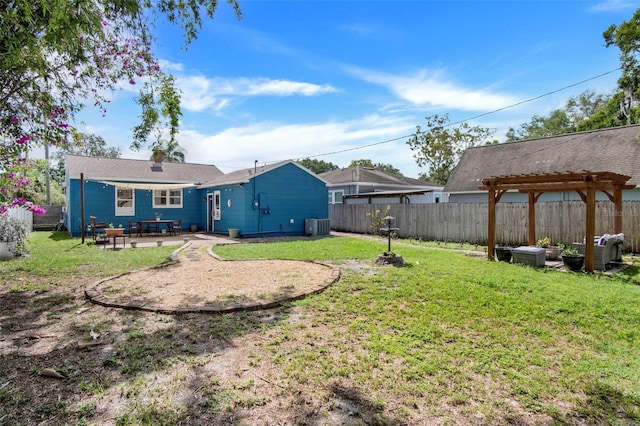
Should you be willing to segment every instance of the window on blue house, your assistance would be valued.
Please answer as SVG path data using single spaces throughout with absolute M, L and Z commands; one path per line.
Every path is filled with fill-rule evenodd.
M 182 208 L 182 190 L 180 189 L 178 190 L 153 190 L 153 208 Z
M 120 188 L 116 187 L 116 203 L 115 216 L 131 216 L 135 215 L 135 191 L 131 189 Z

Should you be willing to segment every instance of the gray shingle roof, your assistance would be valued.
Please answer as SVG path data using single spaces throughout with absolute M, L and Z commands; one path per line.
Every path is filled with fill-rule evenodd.
M 228 173 L 211 180 L 200 186 L 201 187 L 208 187 L 234 184 L 247 183 L 254 177 L 278 168 L 288 164 L 292 164 L 297 167 L 316 177 L 320 180 L 326 183 L 326 181 L 317 175 L 295 162 L 290 160 L 286 161 L 243 169 Z
M 223 172 L 213 165 L 162 162 L 162 171 L 152 171 L 151 167 L 153 164 L 153 160 L 138 160 L 72 155 L 66 155 L 66 166 L 72 179 L 79 179 L 82 172 L 87 180 L 113 180 L 131 182 L 189 183 L 206 182 L 223 175 Z
M 371 168 L 357 166 L 359 167 L 351 167 L 325 172 L 318 175 L 331 184 L 358 183 L 371 183 L 389 185 L 412 186 L 441 186 L 436 184 L 417 179 L 406 177 L 402 175 L 382 171 Z
M 479 191 L 482 179 L 487 177 L 539 173 L 547 173 L 588 170 L 593 171 L 608 171 L 630 176 L 629 184 L 640 185 L 640 125 L 627 126 L 535 139 L 480 146 L 467 149 L 445 185 L 444 192 L 456 192 Z

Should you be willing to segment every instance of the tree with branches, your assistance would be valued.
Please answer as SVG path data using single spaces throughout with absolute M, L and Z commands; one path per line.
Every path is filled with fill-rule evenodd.
M 407 142 L 414 154 L 417 164 L 421 167 L 428 167 L 429 173 L 421 174 L 420 178 L 435 183 L 445 185 L 452 171 L 462 154 L 466 149 L 483 143 L 487 143 L 489 138 L 493 135 L 494 131 L 490 129 L 477 126 L 472 126 L 465 122 L 461 123 L 456 127 L 450 127 L 448 114 L 442 116 L 435 115 L 426 117 L 427 124 L 425 131 L 418 125 L 416 131 Z
M 35 165 L 26 159 L 26 153 L 35 146 L 47 144 L 55 146 L 67 138 L 70 130 L 69 124 L 76 114 L 88 104 L 97 107 L 102 114 L 106 114 L 109 94 L 123 82 L 133 85 L 143 82 L 138 102 L 143 108 L 141 130 L 136 132 L 134 141 L 145 141 L 154 129 L 165 124 L 147 111 L 156 110 L 157 117 L 166 117 L 170 134 L 176 135 L 180 112 L 179 95 L 174 85 L 174 80 L 163 73 L 152 50 L 153 35 L 149 16 L 164 15 L 169 22 L 181 26 L 186 45 L 196 38 L 205 17 L 212 18 L 218 5 L 218 0 L 156 1 L 125 0 L 116 2 L 108 0 L 16 0 L 0 4 L 0 106 L 0 165 L 0 214 L 10 206 L 22 205 L 39 213 L 39 207 L 17 195 L 22 188 L 30 183 L 24 172 Z M 241 13 L 237 0 L 227 0 L 240 19 Z
M 362 159 L 358 160 L 352 160 L 349 167 L 355 167 L 357 166 L 366 167 L 394 174 L 401 174 L 399 169 L 390 164 L 377 163 L 373 163 L 373 161 L 369 159 Z
M 327 162 L 322 160 L 308 158 L 304 158 L 296 162 L 311 171 L 317 174 L 323 173 L 325 172 L 339 169 L 339 167 L 331 162 Z

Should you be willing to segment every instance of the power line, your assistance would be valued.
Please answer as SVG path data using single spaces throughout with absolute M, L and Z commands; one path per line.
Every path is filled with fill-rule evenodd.
M 586 79 L 540 95 L 494 110 L 458 121 L 446 124 L 444 127 L 449 127 L 499 112 L 534 101 L 585 83 L 602 77 L 617 71 L 621 69 L 622 67 L 617 68 Z M 363 149 L 374 146 L 384 144 L 411 137 L 413 134 L 403 136 L 383 141 L 368 144 L 356 147 L 305 157 L 303 158 L 313 158 L 337 154 L 352 151 Z
M 598 75 L 564 87 L 556 90 L 551 91 L 541 95 L 525 100 L 519 102 L 499 109 L 478 115 L 456 122 L 447 124 L 447 126 L 455 125 L 460 124 L 467 121 L 479 118 L 495 113 L 511 108 L 530 102 L 537 100 L 542 98 L 562 91 L 596 79 L 612 73 L 617 71 L 621 69 L 621 67 L 616 68 Z

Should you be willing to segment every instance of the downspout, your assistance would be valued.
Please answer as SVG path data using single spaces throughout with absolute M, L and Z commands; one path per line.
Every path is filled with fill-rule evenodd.
M 258 215 L 257 220 L 258 218 L 257 228 L 258 232 L 262 231 L 262 221 L 259 202 L 257 198 L 256 197 L 256 186 L 257 166 L 258 160 L 254 160 L 254 166 L 253 189 L 253 207 L 255 211 L 256 211 Z

